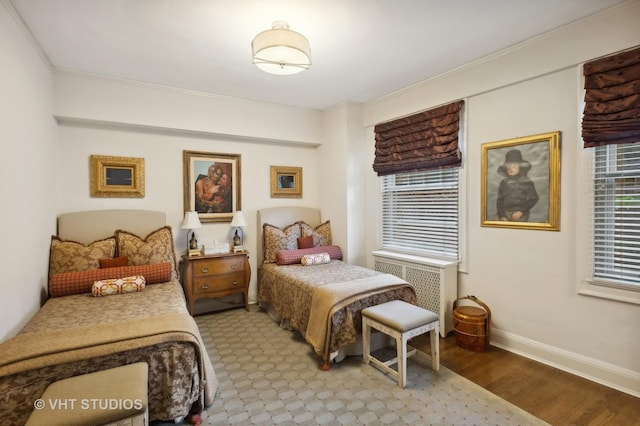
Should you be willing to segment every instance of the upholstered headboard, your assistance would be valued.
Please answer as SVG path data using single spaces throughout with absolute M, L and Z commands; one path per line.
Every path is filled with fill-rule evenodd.
M 257 247 L 257 255 L 258 263 L 261 264 L 263 257 L 263 245 L 262 230 L 265 223 L 275 226 L 279 228 L 283 228 L 298 221 L 303 221 L 314 227 L 320 225 L 321 221 L 321 214 L 319 209 L 307 207 L 275 207 L 257 210 L 257 234 L 259 237 Z
M 58 218 L 58 237 L 64 240 L 70 240 L 85 244 L 112 236 L 117 229 L 126 230 L 143 238 L 166 224 L 166 214 L 160 211 L 142 210 L 103 210 L 72 212 L 60 214 Z

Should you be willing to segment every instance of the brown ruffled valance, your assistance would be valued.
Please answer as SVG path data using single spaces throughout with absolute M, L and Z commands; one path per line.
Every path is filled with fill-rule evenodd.
M 373 168 L 379 176 L 399 173 L 425 170 L 430 168 L 457 167 L 461 166 L 461 155 L 458 144 L 458 138 L 460 114 L 464 101 L 458 101 L 453 103 L 389 122 L 376 125 L 374 129 L 376 142 L 375 147 L 375 159 Z
M 640 141 L 640 46 L 630 50 L 586 63 L 583 70 L 585 78 L 585 104 L 582 125 L 582 135 L 585 148 L 610 144 L 632 143 Z

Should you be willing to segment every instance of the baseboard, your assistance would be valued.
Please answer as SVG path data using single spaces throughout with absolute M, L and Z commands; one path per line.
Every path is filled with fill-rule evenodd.
M 640 373 L 636 372 L 603 362 L 519 336 L 511 333 L 492 328 L 491 333 L 491 344 L 498 347 L 584 378 L 626 393 L 636 397 L 640 397 Z

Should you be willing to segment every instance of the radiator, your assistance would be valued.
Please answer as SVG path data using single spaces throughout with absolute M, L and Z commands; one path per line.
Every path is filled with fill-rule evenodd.
M 452 316 L 453 303 L 457 298 L 457 262 L 420 258 L 416 256 L 403 255 L 382 251 L 373 251 L 374 270 L 394 275 L 412 284 L 416 288 L 418 306 L 422 307 L 438 314 L 440 323 L 440 335 L 444 338 L 449 332 L 453 331 Z

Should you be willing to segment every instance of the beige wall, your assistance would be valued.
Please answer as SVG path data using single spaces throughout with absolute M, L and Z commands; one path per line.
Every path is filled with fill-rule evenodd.
M 0 341 L 16 333 L 38 309 L 46 287 L 49 243 L 51 235 L 55 229 L 56 205 L 55 189 L 57 180 L 56 170 L 57 148 L 54 132 L 55 123 L 51 115 L 52 107 L 51 74 L 46 61 L 40 55 L 5 3 L 0 3 L 0 88 L 3 97 L 0 103 L 0 158 L 2 162 L 0 169 L 0 193 L 2 197 L 0 212 L 0 233 L 2 241 L 0 248 L 0 269 L 2 273 L 0 280 Z
M 242 101 L 221 102 L 218 97 L 130 82 L 118 81 L 64 72 L 56 72 L 54 80 L 55 105 L 54 112 L 60 123 L 58 127 L 60 183 L 58 196 L 60 212 L 109 208 L 135 208 L 166 211 L 168 224 L 172 226 L 178 255 L 186 251 L 186 231 L 180 229 L 183 216 L 183 150 L 237 154 L 241 155 L 241 206 L 248 223 L 243 244 L 255 255 L 257 240 L 256 209 L 286 205 L 318 206 L 317 169 L 320 165 L 316 156 L 321 137 L 318 131 L 320 120 L 320 112 Z M 136 199 L 112 198 L 92 198 L 89 194 L 89 159 L 91 155 L 142 157 L 145 161 L 145 197 Z M 303 197 L 299 199 L 270 198 L 270 165 L 303 167 Z M 210 244 L 214 241 L 229 242 L 231 229 L 228 223 L 209 223 L 196 231 L 199 244 Z M 250 255 L 252 271 L 250 301 L 255 302 L 257 298 L 256 277 L 257 259 Z
M 493 314 L 492 342 L 512 350 L 596 380 L 640 395 L 640 342 L 637 338 L 640 313 L 640 305 L 580 295 L 577 291 L 578 284 L 588 273 L 588 262 L 577 262 L 578 256 L 588 256 L 579 244 L 579 236 L 590 233 L 588 222 L 590 208 L 587 200 L 590 189 L 588 180 L 577 178 L 585 175 L 586 162 L 578 161 L 579 157 L 590 155 L 581 148 L 580 127 L 582 100 L 581 62 L 640 44 L 640 2 L 635 1 L 588 20 L 542 37 L 409 89 L 365 105 L 363 110 L 369 138 L 367 142 L 373 151 L 372 126 L 377 123 L 459 99 L 465 99 L 464 155 L 462 213 L 467 226 L 463 233 L 463 262 L 459 271 L 458 295 L 474 294 L 490 306 Z M 559 232 L 480 227 L 481 144 L 485 143 L 554 131 L 561 131 L 561 227 Z M 366 190 L 372 205 L 380 204 L 378 180 L 371 172 Z M 377 235 L 367 243 L 370 251 L 380 247 Z M 381 220 L 372 215 L 368 229 L 377 229 Z

